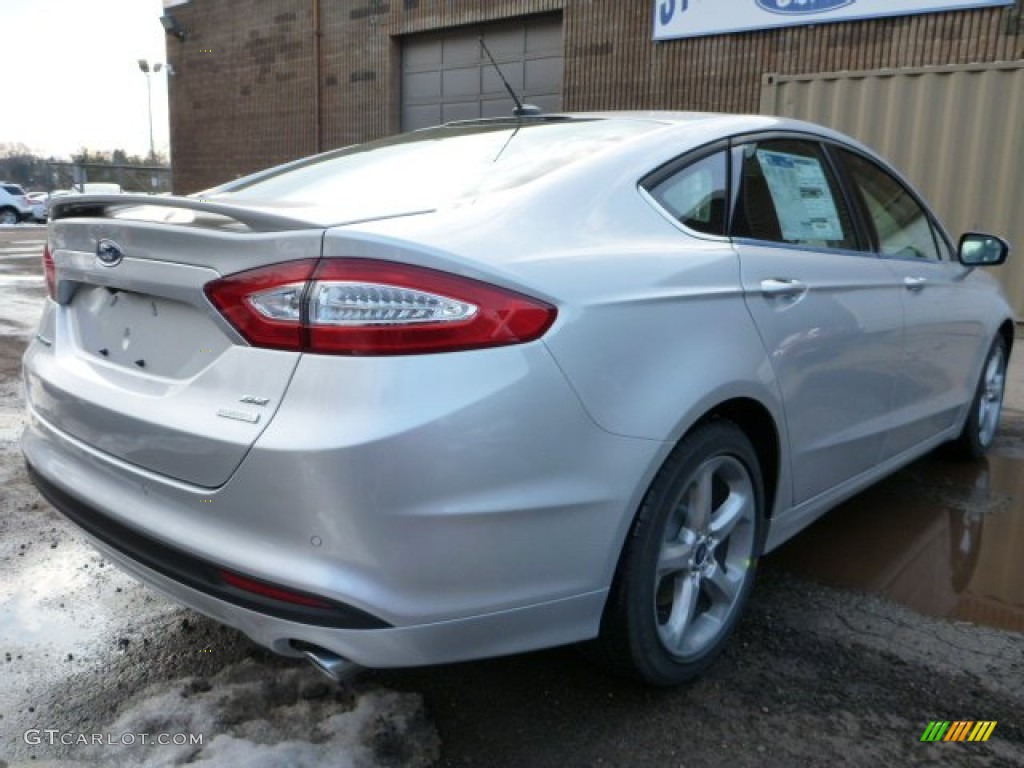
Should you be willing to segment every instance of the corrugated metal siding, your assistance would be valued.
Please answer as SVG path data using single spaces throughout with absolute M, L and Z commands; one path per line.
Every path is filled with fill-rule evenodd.
M 1018 313 L 1024 318 L 1024 218 L 1019 211 L 1024 189 L 1024 61 L 996 64 L 835 73 L 803 76 L 765 75 L 761 93 L 761 112 L 805 119 L 828 125 L 849 134 L 879 151 L 903 171 L 934 207 L 955 236 L 973 228 L 1006 236 L 1018 248 L 1014 259 L 997 271 Z
M 655 45 L 655 65 L 652 71 L 651 106 L 751 113 L 757 109 L 761 75 L 770 72 L 781 75 L 1001 61 L 1024 58 L 1024 25 L 1021 20 L 1024 3 L 1020 0 L 1013 7 L 931 14 L 787 28 L 740 34 L 668 41 Z

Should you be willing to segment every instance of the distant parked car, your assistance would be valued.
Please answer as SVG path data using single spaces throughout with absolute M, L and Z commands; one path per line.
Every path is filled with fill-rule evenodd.
M 27 196 L 32 205 L 32 219 L 37 222 L 45 222 L 48 215 L 49 200 L 50 194 L 45 192 L 30 192 Z
M 115 194 L 121 194 L 123 191 L 120 185 L 116 183 L 98 182 L 85 182 L 77 187 L 74 192 L 84 194 L 104 195 Z
M 44 265 L 49 299 L 23 361 L 29 420 L 21 443 L 32 479 L 53 505 L 89 534 L 100 550 L 135 576 L 286 655 L 303 655 L 334 676 L 356 665 L 389 667 L 458 661 L 583 641 L 610 667 L 663 686 L 699 675 L 721 651 L 744 610 L 759 559 L 840 502 L 946 441 L 979 458 L 995 441 L 1014 330 L 1013 312 L 989 268 L 1005 262 L 1010 247 L 998 237 L 970 232 L 955 241 L 906 180 L 868 148 L 826 127 L 768 116 L 625 113 L 459 122 L 299 160 L 191 197 L 63 197 L 52 206 Z
M 19 185 L 7 182 L 0 182 L 0 225 L 9 225 L 18 223 L 32 217 L 33 213 L 33 208 L 23 188 Z

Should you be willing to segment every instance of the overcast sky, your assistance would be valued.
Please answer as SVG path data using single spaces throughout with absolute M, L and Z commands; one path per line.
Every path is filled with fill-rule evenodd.
M 149 138 L 146 78 L 138 68 L 138 59 L 165 61 L 165 34 L 158 20 L 163 11 L 162 0 L 0 0 L 0 79 L 3 83 L 0 99 L 0 143 L 22 143 L 43 155 L 67 156 L 84 146 L 92 150 L 124 149 L 131 154 L 148 154 Z M 166 74 L 151 75 L 155 147 L 159 151 L 168 152 Z

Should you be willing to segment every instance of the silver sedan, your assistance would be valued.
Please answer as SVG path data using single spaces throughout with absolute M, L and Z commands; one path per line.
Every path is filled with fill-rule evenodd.
M 21 441 L 32 477 L 47 499 L 93 538 L 97 548 L 138 578 L 285 655 L 305 656 L 336 677 L 360 665 L 387 667 L 465 660 L 582 641 L 611 667 L 658 685 L 676 684 L 703 671 L 723 648 L 749 598 L 758 559 L 844 499 L 945 442 L 976 458 L 994 441 L 1013 333 L 1013 315 L 996 281 L 981 268 L 1004 262 L 1009 246 L 997 237 L 970 232 L 955 242 L 909 184 L 868 149 L 826 128 L 764 116 L 646 113 L 547 116 L 451 124 L 303 159 L 191 197 L 73 196 L 53 200 L 44 261 L 49 294 L 40 328 L 23 361 L 30 423 Z

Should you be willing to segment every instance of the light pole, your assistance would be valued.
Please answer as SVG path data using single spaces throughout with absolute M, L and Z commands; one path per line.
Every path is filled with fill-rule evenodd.
M 149 60 L 139 58 L 138 63 L 139 69 L 146 75 L 149 125 L 149 140 L 150 146 L 149 159 L 154 160 L 155 154 L 153 127 L 152 99 L 151 90 L 151 74 L 159 73 L 164 65 L 160 62 L 154 62 L 151 67 Z

